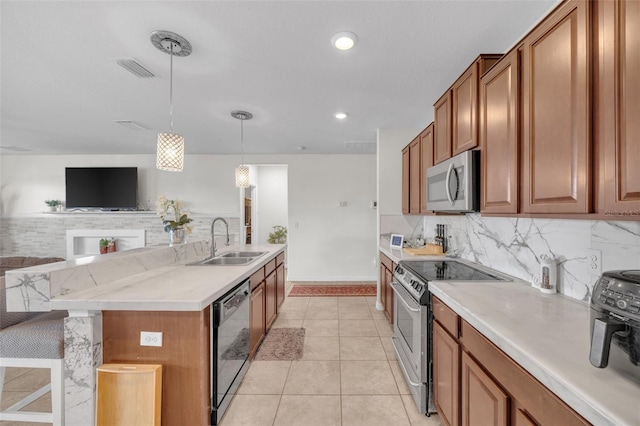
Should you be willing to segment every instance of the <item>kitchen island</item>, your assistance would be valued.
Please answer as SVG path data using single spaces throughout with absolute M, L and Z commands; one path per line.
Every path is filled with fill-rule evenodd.
M 7 295 L 9 309 L 15 310 L 62 310 L 69 310 L 69 316 L 65 321 L 65 425 L 93 425 L 95 409 L 95 369 L 103 363 L 120 362 L 163 364 L 163 424 L 208 424 L 211 407 L 209 386 L 210 330 L 209 305 L 265 265 L 284 251 L 285 245 L 226 246 L 219 254 L 233 250 L 264 251 L 263 255 L 251 263 L 241 266 L 220 265 L 192 266 L 187 264 L 209 257 L 209 241 L 197 241 L 174 247 L 152 247 L 64 262 L 14 272 L 10 282 L 15 283 L 12 295 Z M 162 347 L 140 346 L 140 331 L 163 332 Z
M 590 306 L 561 294 L 545 295 L 523 280 L 513 281 L 458 282 L 435 281 L 429 282 L 429 291 L 494 345 L 581 416 L 593 425 L 624 425 L 635 426 L 640 424 L 640 407 L 638 403 L 640 384 L 629 377 L 611 368 L 598 369 L 589 363 L 590 338 Z M 434 260 L 447 258 L 431 256 L 425 257 L 412 256 L 398 250 L 391 250 L 380 245 L 380 250 L 394 261 L 427 259 Z

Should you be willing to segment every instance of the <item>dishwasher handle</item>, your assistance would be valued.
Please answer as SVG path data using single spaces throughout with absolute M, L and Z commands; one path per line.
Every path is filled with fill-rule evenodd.
M 213 304 L 214 314 L 214 327 L 219 327 L 236 312 L 239 308 L 249 297 L 250 292 L 248 284 L 249 280 L 247 279 L 229 294 Z

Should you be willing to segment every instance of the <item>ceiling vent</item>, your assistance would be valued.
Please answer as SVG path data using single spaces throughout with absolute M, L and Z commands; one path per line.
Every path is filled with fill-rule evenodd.
M 346 151 L 351 152 L 368 152 L 366 153 L 376 152 L 376 142 L 360 141 L 347 141 L 345 144 Z
M 116 63 L 121 66 L 128 71 L 140 78 L 151 78 L 156 76 L 154 74 L 139 63 L 136 59 L 132 58 L 116 58 Z
M 0 150 L 12 151 L 17 152 L 27 152 L 32 150 L 26 148 L 15 146 L 4 145 L 0 145 Z
M 130 120 L 114 120 L 114 123 L 119 124 L 130 129 L 137 130 L 148 130 L 147 128 L 140 124 L 134 121 Z

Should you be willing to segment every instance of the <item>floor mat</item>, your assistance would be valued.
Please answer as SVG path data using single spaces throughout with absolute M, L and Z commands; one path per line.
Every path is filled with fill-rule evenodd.
M 305 332 L 305 328 L 272 328 L 267 334 L 256 355 L 254 360 L 277 360 L 281 361 L 290 360 L 298 360 L 302 358 Z
M 376 296 L 377 287 L 376 284 L 367 285 L 294 285 L 288 296 L 291 297 L 335 296 L 341 297 L 356 296 Z

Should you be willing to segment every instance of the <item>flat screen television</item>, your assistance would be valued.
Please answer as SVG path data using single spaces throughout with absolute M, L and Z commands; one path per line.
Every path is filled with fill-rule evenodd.
M 65 169 L 66 189 L 66 209 L 81 208 L 86 208 L 108 210 L 136 210 L 138 205 L 137 188 L 137 167 L 69 167 Z

